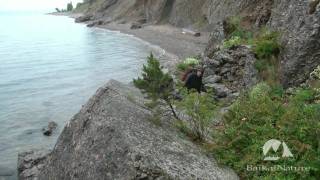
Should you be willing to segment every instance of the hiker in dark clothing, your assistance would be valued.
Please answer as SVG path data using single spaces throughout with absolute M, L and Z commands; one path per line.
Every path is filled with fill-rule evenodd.
M 186 77 L 185 80 L 185 88 L 186 86 L 188 90 L 194 89 L 198 91 L 199 94 L 200 92 L 204 90 L 203 87 L 202 79 L 203 75 L 203 70 L 199 68 L 199 69 L 191 71 Z

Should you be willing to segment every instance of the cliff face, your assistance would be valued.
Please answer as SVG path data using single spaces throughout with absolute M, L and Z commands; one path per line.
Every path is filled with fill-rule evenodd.
M 274 4 L 275 4 L 269 21 L 267 26 L 279 31 L 282 35 L 282 44 L 284 47 L 281 56 L 281 75 L 282 83 L 287 86 L 296 85 L 302 83 L 305 79 L 309 77 L 309 73 L 318 65 L 320 64 L 320 9 L 319 0 L 291 0 L 289 1 L 275 0 Z
M 81 179 L 85 180 L 92 179 L 98 180 L 135 179 L 157 179 L 161 180 L 170 179 L 239 179 L 232 171 L 218 167 L 214 160 L 208 157 L 195 145 L 191 142 L 183 138 L 175 131 L 169 128 L 159 127 L 150 121 L 151 116 L 151 112 L 144 107 L 143 98 L 138 90 L 115 81 L 110 81 L 107 85 L 99 89 L 97 92 L 72 120 L 67 124 L 59 138 L 52 152 L 44 158 L 44 153 L 39 153 L 32 152 L 19 155 L 19 175 L 20 179 L 29 179 L 64 180 Z M 38 153 L 40 157 L 35 157 Z
M 259 27 L 266 26 L 271 29 L 281 32 L 283 48 L 280 56 L 281 64 L 280 70 L 281 80 L 284 86 L 288 86 L 297 85 L 301 83 L 307 78 L 309 73 L 320 63 L 320 55 L 319 28 L 320 15 L 319 0 L 236 0 L 154 0 L 92 0 L 85 12 L 88 14 L 93 15 L 94 19 L 122 22 L 138 22 L 150 24 L 167 23 L 180 27 L 193 28 L 213 32 L 220 30 L 224 20 L 229 17 L 234 16 L 242 16 L 246 25 L 254 28 Z M 220 38 L 209 41 L 209 47 L 222 42 Z
M 119 21 L 123 20 L 127 21 L 131 21 L 144 19 L 148 23 L 168 23 L 180 27 L 188 27 L 203 28 L 216 23 L 225 19 L 226 17 L 238 15 L 248 15 L 252 21 L 259 19 L 259 14 L 268 10 L 264 9 L 274 1 L 270 0 L 227 0 L 223 1 L 215 0 L 196 0 L 198 1 L 190 0 L 93 0 L 85 10 L 85 13 L 94 15 L 95 19 L 104 18 L 109 18 L 115 21 Z

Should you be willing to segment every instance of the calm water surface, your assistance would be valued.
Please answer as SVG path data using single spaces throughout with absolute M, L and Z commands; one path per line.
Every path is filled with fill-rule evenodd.
M 73 23 L 73 19 L 65 17 L 45 15 L 34 13 L 0 13 L 1 28 L 0 33 L 0 179 L 12 179 L 7 175 L 12 173 L 16 167 L 17 154 L 22 151 L 34 148 L 52 148 L 65 123 L 72 117 L 98 88 L 110 79 L 115 79 L 127 83 L 137 75 L 142 63 L 151 50 L 148 45 L 132 37 L 115 32 L 100 29 L 88 28 L 84 25 Z M 41 130 L 50 121 L 58 122 L 58 131 L 51 137 L 42 136 Z

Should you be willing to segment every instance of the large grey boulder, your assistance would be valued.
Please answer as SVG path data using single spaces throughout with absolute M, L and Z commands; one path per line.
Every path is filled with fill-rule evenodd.
M 210 158 L 204 154 L 198 146 L 183 138 L 173 129 L 160 127 L 156 125 L 149 120 L 152 116 L 150 111 L 144 107 L 144 98 L 137 89 L 122 84 L 116 81 L 111 81 L 106 85 L 99 89 L 96 93 L 82 109 L 71 120 L 65 127 L 56 144 L 53 151 L 47 157 L 45 166 L 39 175 L 39 179 L 52 180 L 66 180 L 81 179 L 85 180 L 148 179 L 205 179 L 209 180 L 220 179 L 239 179 L 231 170 L 219 167 L 214 159 Z

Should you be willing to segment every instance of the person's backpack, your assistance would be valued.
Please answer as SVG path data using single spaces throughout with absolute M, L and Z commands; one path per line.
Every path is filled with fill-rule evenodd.
M 184 74 L 181 76 L 181 80 L 184 82 L 185 82 L 189 74 L 193 72 L 195 70 L 191 69 L 187 69 L 189 70 L 186 70 Z

